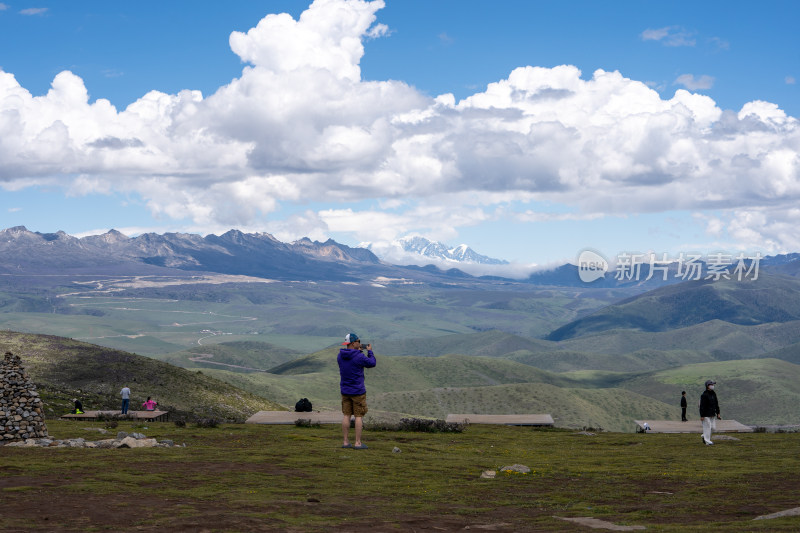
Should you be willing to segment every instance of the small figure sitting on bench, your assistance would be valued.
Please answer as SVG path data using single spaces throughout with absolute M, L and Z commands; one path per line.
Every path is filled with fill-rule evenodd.
M 142 406 L 146 411 L 152 411 L 156 410 L 157 406 L 158 405 L 156 401 L 152 400 L 150 396 L 148 396 L 146 402 L 143 403 Z
M 72 413 L 75 414 L 84 414 L 82 403 L 77 399 L 73 399 L 74 403 L 74 409 Z

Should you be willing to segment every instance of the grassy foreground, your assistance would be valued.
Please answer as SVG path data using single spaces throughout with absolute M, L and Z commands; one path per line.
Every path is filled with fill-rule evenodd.
M 470 426 L 462 433 L 421 433 L 369 430 L 364 433 L 369 450 L 341 449 L 339 426 L 298 427 L 230 424 L 211 429 L 160 423 L 144 426 L 122 423 L 114 431 L 139 431 L 151 437 L 172 439 L 186 448 L 124 449 L 115 450 L 85 449 L 0 448 L 0 531 L 96 531 L 115 530 L 162 531 L 405 531 L 417 530 L 568 531 L 591 530 L 562 518 L 590 517 L 621 525 L 645 526 L 649 531 L 798 531 L 800 516 L 754 521 L 755 517 L 800 506 L 800 434 L 736 434 L 737 441 L 717 437 L 715 446 L 703 446 L 697 434 L 658 435 L 612 433 L 584 434 L 571 431 L 508 427 Z M 101 423 L 48 421 L 51 437 L 98 439 Z M 496 479 L 480 479 L 481 472 L 517 463 L 532 468 L 529 474 L 498 473 Z

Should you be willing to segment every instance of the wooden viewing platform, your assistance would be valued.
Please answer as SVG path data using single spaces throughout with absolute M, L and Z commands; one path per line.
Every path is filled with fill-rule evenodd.
M 341 424 L 343 419 L 342 413 L 338 411 L 318 411 L 306 412 L 284 411 L 259 411 L 247 419 L 245 423 L 264 424 L 295 424 L 297 419 L 309 420 L 313 423 L 326 424 Z
M 113 417 L 121 417 L 129 416 L 131 419 L 153 421 L 166 421 L 170 412 L 161 410 L 147 411 L 128 411 L 127 415 L 122 415 L 120 410 L 87 410 L 80 414 L 69 413 L 61 416 L 60 419 L 67 419 L 87 421 L 96 419 L 100 416 Z
M 448 414 L 445 421 L 449 423 L 461 423 L 466 422 L 470 424 L 490 424 L 505 425 L 528 426 L 542 426 L 553 427 L 554 421 L 550 414 L 506 414 L 502 415 L 486 414 Z
M 634 420 L 637 432 L 656 433 L 702 433 L 702 423 L 700 419 L 695 419 L 684 422 L 661 420 Z M 734 420 L 716 420 L 716 428 L 713 433 L 726 432 L 753 432 L 753 428 L 742 424 Z M 644 426 L 645 422 L 649 427 L 649 430 L 645 431 Z

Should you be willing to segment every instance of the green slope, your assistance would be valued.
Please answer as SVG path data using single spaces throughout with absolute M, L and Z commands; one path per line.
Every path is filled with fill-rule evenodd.
M 263 371 L 302 356 L 302 352 L 265 342 L 249 341 L 237 341 L 199 346 L 195 348 L 156 357 L 158 359 L 177 366 L 188 367 L 225 369 L 237 372 Z
M 754 354 L 763 353 L 800 341 L 800 321 L 791 321 L 783 323 L 770 323 L 750 326 L 733 324 L 720 320 L 711 320 L 700 324 L 662 332 L 645 332 L 630 330 L 611 330 L 557 342 L 558 349 L 571 351 L 609 354 L 631 352 L 645 349 L 668 350 L 690 350 L 708 353 L 718 353 L 729 358 L 749 357 Z
M 641 372 L 680 366 L 684 364 L 706 362 L 712 358 L 709 354 L 697 351 L 685 350 L 664 351 L 648 349 L 629 353 L 622 353 L 616 354 L 560 351 L 539 353 L 521 352 L 508 355 L 509 359 L 553 372 L 569 372 L 577 370 L 599 370 L 617 372 Z
M 800 341 L 772 351 L 762 355 L 759 357 L 766 357 L 784 360 L 796 364 L 800 364 Z
M 606 388 L 631 378 L 630 374 L 591 373 L 560 375 L 508 360 L 487 357 L 452 355 L 438 357 L 386 356 L 377 355 L 378 367 L 365 371 L 370 406 L 376 410 L 404 413 L 410 415 L 442 417 L 450 413 L 463 412 L 498 413 L 550 413 L 559 418 L 558 424 L 571 427 L 591 426 L 630 432 L 633 428 L 631 420 L 638 418 L 674 418 L 675 414 L 662 402 L 619 388 Z M 279 366 L 270 373 L 252 373 L 248 374 L 210 370 L 211 374 L 246 390 L 290 404 L 302 397 L 309 397 L 316 408 L 338 409 L 339 402 L 337 350 L 329 349 Z
M 172 412 L 177 416 L 211 416 L 234 420 L 241 420 L 260 410 L 285 408 L 278 404 L 239 389 L 199 372 L 194 372 L 145 357 L 60 337 L 0 331 L 0 351 L 9 351 L 21 357 L 23 364 L 39 390 L 48 416 L 59 416 L 71 410 L 73 397 L 80 397 L 86 409 L 119 409 L 119 390 L 126 385 L 132 390 L 131 409 L 135 409 L 150 395 L 159 402 L 159 406 Z
M 369 393 L 425 389 L 440 387 L 469 387 L 529 382 L 545 382 L 566 385 L 574 384 L 572 380 L 520 363 L 494 358 L 458 355 L 449 355 L 440 357 L 386 356 L 377 354 L 378 366 L 374 369 L 366 369 L 366 380 Z M 204 370 L 208 373 L 258 395 L 271 398 L 283 404 L 292 405 L 301 397 L 308 397 L 315 406 L 337 408 L 340 402 L 338 364 L 335 359 L 339 349 L 331 348 L 290 362 L 272 369 L 270 373 L 237 373 L 224 370 Z
M 375 394 L 371 402 L 376 409 L 419 414 L 434 417 L 442 417 L 453 413 L 513 414 L 527 413 L 552 415 L 558 427 L 592 427 L 615 431 L 634 431 L 634 419 L 664 419 L 679 420 L 681 414 L 665 403 L 624 389 L 587 389 L 563 388 L 544 383 L 525 383 L 473 388 L 440 388 L 428 390 Z
M 752 359 L 696 364 L 652 373 L 634 378 L 622 384 L 623 388 L 678 406 L 681 390 L 686 390 L 689 401 L 688 414 L 694 418 L 698 417 L 697 406 L 707 378 L 717 380 L 716 390 L 719 400 L 723 418 L 731 418 L 746 424 L 800 424 L 800 365 L 776 359 Z
M 734 324 L 752 325 L 776 322 L 787 322 L 800 319 L 800 280 L 793 277 L 763 274 L 756 280 L 691 281 L 663 287 L 609 306 L 563 326 L 550 333 L 547 338 L 555 341 L 573 338 L 602 331 L 625 329 L 648 331 L 663 331 L 681 328 L 713 320 L 720 320 Z
M 632 419 L 675 419 L 679 415 L 678 402 L 681 390 L 693 391 L 710 376 L 725 384 L 724 389 L 733 391 L 726 404 L 729 416 L 747 424 L 788 424 L 800 421 L 800 366 L 773 359 L 722 361 L 676 366 L 667 370 L 640 372 L 610 372 L 593 370 L 553 373 L 512 361 L 497 358 L 457 355 L 436 357 L 384 356 L 378 355 L 378 367 L 366 370 L 366 382 L 371 405 L 375 409 L 412 415 L 439 416 L 457 412 L 501 413 L 548 412 L 560 418 L 559 424 L 575 427 L 598 425 L 607 429 L 624 430 Z M 270 373 L 239 373 L 209 370 L 215 376 L 256 394 L 290 405 L 302 397 L 309 397 L 316 408 L 339 409 L 338 371 L 335 349 L 329 349 L 279 366 Z
M 494 357 L 503 357 L 511 353 L 522 350 L 527 351 L 550 351 L 557 348 L 557 343 L 543 340 L 524 337 L 496 330 L 490 330 L 477 333 L 455 334 L 441 336 L 430 338 L 412 338 L 397 340 L 381 340 L 380 345 L 381 353 L 388 355 L 405 355 L 438 356 L 448 354 L 476 355 Z

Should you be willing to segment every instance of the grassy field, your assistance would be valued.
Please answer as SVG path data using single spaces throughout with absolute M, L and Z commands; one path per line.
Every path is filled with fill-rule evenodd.
M 465 529 L 499 531 L 590 531 L 568 519 L 591 518 L 619 525 L 643 526 L 649 531 L 798 531 L 800 516 L 761 520 L 753 518 L 797 507 L 800 500 L 799 459 L 800 434 L 737 434 L 734 441 L 717 438 L 714 447 L 702 446 L 697 434 L 583 434 L 570 431 L 506 427 L 468 426 L 463 433 L 415 433 L 366 429 L 367 450 L 342 450 L 340 429 L 336 425 L 305 428 L 292 426 L 226 425 L 211 429 L 157 422 L 145 427 L 121 424 L 118 430 L 135 431 L 185 444 L 186 448 L 128 449 L 56 449 L 0 447 L 0 531 L 104 531 L 108 530 L 240 532 L 263 531 L 461 531 Z M 48 422 L 52 437 L 98 439 L 90 423 Z M 521 463 L 532 470 L 527 474 L 499 472 L 495 479 L 481 479 L 481 472 Z

